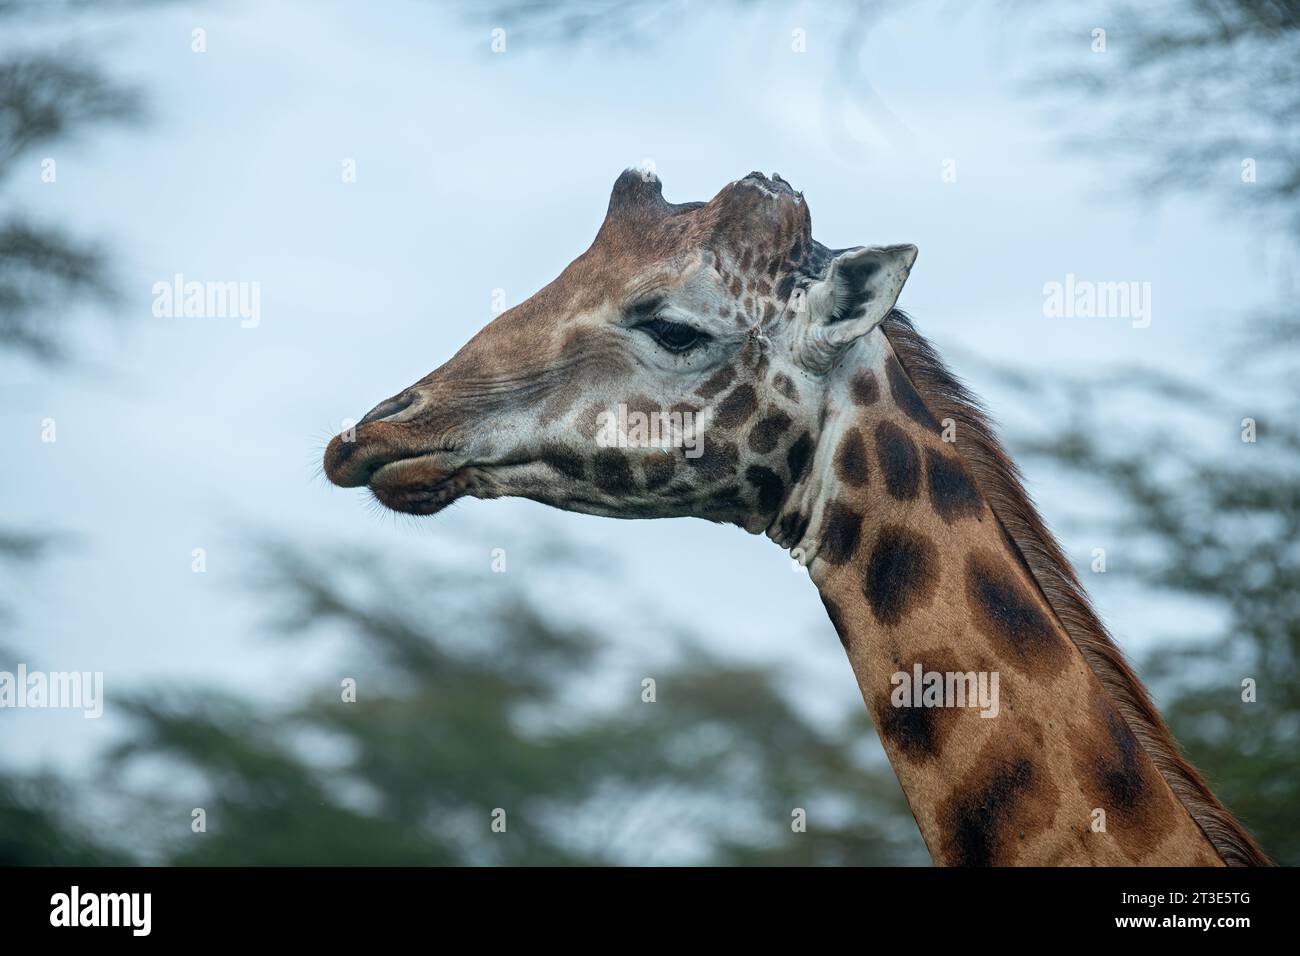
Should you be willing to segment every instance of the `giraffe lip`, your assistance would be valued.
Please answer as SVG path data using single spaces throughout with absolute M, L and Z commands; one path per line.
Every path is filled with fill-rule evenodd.
M 437 459 L 444 453 L 436 452 L 426 452 L 393 459 L 382 464 L 371 473 L 366 482 L 373 489 L 377 484 L 381 486 L 402 481 L 406 477 L 418 477 L 426 481 L 440 471 L 449 477 L 458 469 L 437 468 Z
M 382 491 L 372 488 L 372 494 L 386 507 L 395 511 L 414 515 L 425 516 L 436 514 L 466 494 L 465 490 L 459 490 L 447 484 L 428 488 L 410 488 Z
M 367 483 L 374 497 L 390 509 L 411 514 L 426 515 L 436 513 L 467 493 L 471 475 L 465 462 L 447 467 L 445 452 L 434 452 L 388 462 L 376 470 L 370 477 Z

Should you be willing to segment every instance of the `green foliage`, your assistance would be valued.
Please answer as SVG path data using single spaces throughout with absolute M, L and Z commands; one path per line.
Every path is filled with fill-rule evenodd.
M 857 745 L 871 734 L 865 716 L 831 728 L 816 724 L 791 707 L 773 670 L 714 661 L 689 640 L 679 639 L 675 663 L 653 667 L 657 702 L 643 702 L 640 677 L 626 671 L 593 633 L 555 622 L 498 576 L 431 569 L 418 573 L 357 549 L 322 554 L 271 546 L 261 586 L 283 604 L 278 630 L 308 644 L 327 633 L 345 638 L 352 662 L 316 696 L 275 707 L 192 688 L 141 692 L 125 703 L 133 730 L 105 759 L 106 789 L 84 797 L 122 822 L 117 848 L 75 843 L 59 810 L 79 801 L 50 800 L 36 829 L 22 815 L 0 816 L 0 846 L 9 862 L 40 861 L 48 840 L 62 861 L 91 861 L 130 849 L 143 859 L 183 865 L 315 864 L 846 863 L 922 863 L 926 856 L 890 768 Z M 356 701 L 347 703 L 338 688 L 345 676 L 356 680 Z M 808 811 L 808 832 L 792 832 L 793 809 Z M 191 810 L 206 811 L 207 833 L 191 832 Z M 506 833 L 493 833 L 490 826 L 495 809 L 506 810 Z M 612 690 L 613 703 L 596 703 L 592 690 Z
M 74 807 L 78 795 L 73 787 L 54 776 L 44 774 L 23 778 L 10 778 L 0 775 L 0 865 L 58 866 L 63 865 L 123 865 L 132 861 L 128 855 L 109 848 L 87 828 L 77 825 Z
M 283 710 L 201 693 L 141 694 L 128 704 L 136 729 L 108 761 L 123 778 L 134 763 L 160 761 L 194 784 L 187 795 L 150 788 L 128 799 L 168 818 L 173 837 L 156 849 L 171 863 L 526 864 L 704 862 L 923 862 L 919 839 L 891 772 L 852 746 L 867 730 L 863 719 L 835 729 L 817 726 L 791 707 L 771 670 L 714 661 L 683 639 L 675 663 L 654 668 L 658 702 L 642 702 L 640 679 L 619 667 L 597 634 L 556 622 L 499 576 L 432 569 L 416 574 L 356 548 L 325 555 L 273 546 L 261 580 L 266 593 L 288 603 L 277 627 L 292 639 L 308 641 L 321 632 L 342 635 L 352 647 L 352 663 L 338 674 L 356 679 L 356 702 L 345 702 L 334 680 L 330 689 Z M 189 833 L 189 807 L 206 808 L 209 833 Z M 808 808 L 810 833 L 791 832 L 791 810 Z M 614 690 L 612 705 L 591 701 L 593 686 Z M 506 810 L 506 833 L 489 828 L 495 808 Z
M 1106 52 L 1088 58 L 1086 67 L 1078 67 L 1079 57 L 1059 56 L 1061 49 L 1079 48 L 1079 22 L 1072 18 L 1044 73 L 1034 78 L 1033 91 L 1060 98 L 1070 115 L 1067 143 L 1084 154 L 1100 151 L 1131 165 L 1133 192 L 1140 196 L 1176 192 L 1217 199 L 1235 213 L 1248 204 L 1263 215 L 1275 215 L 1289 229 L 1300 232 L 1300 165 L 1295 118 L 1300 111 L 1300 5 L 1290 0 L 1154 0 L 1143 4 L 1106 3 L 1094 21 L 1106 30 Z M 1242 179 L 1248 159 L 1257 175 L 1246 184 Z
M 96 245 L 70 236 L 62 229 L 26 220 L 20 212 L 0 218 L 0 349 L 49 362 L 64 357 L 58 318 L 67 314 L 69 304 L 78 302 L 109 303 L 114 299 L 106 253 Z M 0 179 L 12 178 L 21 157 L 29 157 L 35 147 L 69 140 L 96 126 L 132 120 L 139 115 L 139 98 L 133 91 L 115 84 L 92 63 L 82 62 L 69 52 L 19 51 L 0 57 Z M 39 170 L 33 161 L 26 181 L 37 184 Z M 0 17 L 23 10 L 0 8 Z

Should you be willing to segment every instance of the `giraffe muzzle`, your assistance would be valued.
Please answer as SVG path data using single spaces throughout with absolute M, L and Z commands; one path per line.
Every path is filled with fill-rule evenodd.
M 395 427 L 380 422 L 357 426 L 354 435 L 336 435 L 328 445 L 325 455 L 325 474 L 333 484 L 347 488 L 368 486 L 377 500 L 391 509 L 417 515 L 433 514 L 474 489 L 474 473 L 461 456 L 449 449 L 420 450 L 401 447 L 390 440 Z

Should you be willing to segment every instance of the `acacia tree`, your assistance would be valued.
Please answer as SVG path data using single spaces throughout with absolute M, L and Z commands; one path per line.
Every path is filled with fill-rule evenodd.
M 75 305 L 108 306 L 115 300 L 109 259 L 102 242 L 76 237 L 24 208 L 24 202 L 57 167 L 41 166 L 42 154 L 97 127 L 134 120 L 141 114 L 139 93 L 112 80 L 105 71 L 81 53 L 17 45 L 11 29 L 53 15 L 74 16 L 86 3 L 30 0 L 0 0 L 0 34 L 8 40 L 0 50 L 0 193 L 4 198 L 0 220 L 0 361 L 34 360 L 49 366 L 61 365 L 68 357 L 63 335 L 66 316 Z M 0 862 L 39 864 L 118 862 L 125 857 L 103 847 L 77 820 L 74 788 L 48 773 L 30 777 L 0 773 Z M 0 522 L 0 570 L 9 578 L 42 559 L 59 540 L 49 529 L 23 528 Z M 0 635 L 6 632 L 13 613 L 7 603 L 0 603 Z M 15 655 L 15 649 L 0 646 L 0 660 L 7 664 Z
M 257 589 L 277 611 L 273 628 L 290 641 L 312 641 L 327 633 L 349 646 L 337 674 L 355 681 L 355 699 L 340 691 L 341 679 L 283 708 L 190 688 L 140 694 L 126 704 L 134 730 L 104 762 L 119 801 L 119 828 L 150 858 L 176 864 L 289 864 L 924 863 L 926 856 L 898 785 L 887 766 L 854 746 L 868 726 L 864 717 L 827 727 L 792 708 L 774 669 L 713 659 L 690 635 L 664 628 L 676 662 L 653 666 L 656 700 L 648 702 L 639 672 L 588 627 L 561 623 L 503 576 L 442 564 L 420 567 L 356 548 L 314 549 L 271 543 L 263 551 Z M 581 571 L 550 541 L 530 557 L 515 553 L 513 563 L 546 562 L 568 581 Z M 166 778 L 190 781 L 181 786 L 125 786 L 140 765 L 170 767 Z M 204 807 L 207 833 L 193 833 L 190 812 Z M 801 810 L 808 815 L 806 829 L 792 827 Z M 582 702 L 611 695 L 615 703 Z
M 97 127 L 136 120 L 142 112 L 139 92 L 113 81 L 101 67 L 73 52 L 10 46 L 0 50 L 0 193 L 6 197 L 0 219 L 0 360 L 31 359 L 55 365 L 68 356 L 62 333 L 65 319 L 77 304 L 110 306 L 115 298 L 108 256 L 101 242 L 75 237 L 24 208 L 27 199 L 57 176 L 57 168 L 41 162 L 43 155 Z M 0 563 L 31 563 L 48 551 L 53 539 L 47 530 L 20 529 L 0 524 Z M 29 0 L 0 0 L 0 24 L 16 25 L 55 13 L 69 14 L 83 4 L 63 3 L 38 4 Z
M 0 187 L 10 194 L 9 211 L 0 221 L 0 349 L 50 362 L 65 356 L 60 321 L 76 303 L 110 304 L 114 296 L 107 253 L 101 243 L 78 238 L 22 209 L 22 198 L 31 197 L 39 188 L 57 183 L 57 159 L 52 166 L 46 155 L 55 144 L 63 144 L 96 127 L 138 119 L 142 102 L 137 91 L 114 82 L 99 66 L 70 51 L 22 48 L 0 52 Z M 0 22 L 38 13 L 34 4 L 0 3 Z

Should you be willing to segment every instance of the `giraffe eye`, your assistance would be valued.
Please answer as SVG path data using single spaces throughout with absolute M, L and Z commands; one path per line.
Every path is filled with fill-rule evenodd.
M 687 324 L 667 320 L 660 318 L 654 318 L 635 327 L 649 334 L 660 346 L 669 351 L 677 354 L 688 352 L 705 344 L 710 340 L 710 336 Z

